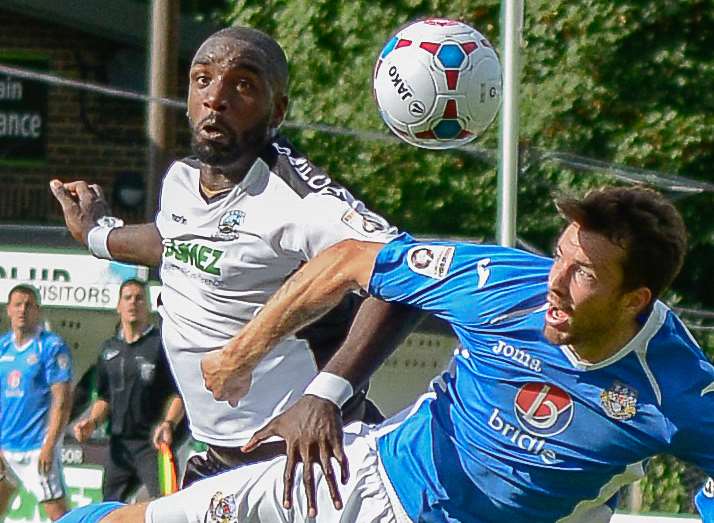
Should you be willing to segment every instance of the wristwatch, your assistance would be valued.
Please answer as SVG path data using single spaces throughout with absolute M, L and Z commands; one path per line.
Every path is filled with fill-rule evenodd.
M 123 220 L 119 218 L 112 216 L 102 216 L 96 222 L 97 226 L 104 228 L 112 229 L 125 226 L 125 224 Z
M 109 233 L 113 230 L 124 226 L 124 222 L 119 218 L 111 216 L 103 216 L 97 220 L 97 224 L 89 231 L 87 238 L 87 245 L 90 252 L 93 256 L 102 259 L 113 259 L 109 251 L 107 243 Z

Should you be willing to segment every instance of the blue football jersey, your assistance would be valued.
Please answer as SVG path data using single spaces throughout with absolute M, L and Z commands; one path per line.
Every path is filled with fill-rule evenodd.
M 714 523 L 714 481 L 712 478 L 708 478 L 704 485 L 695 497 L 695 504 L 700 514 L 703 523 Z
M 0 338 L 0 449 L 12 451 L 25 451 L 42 447 L 47 428 L 47 419 L 51 403 L 51 384 L 71 381 L 72 373 L 71 351 L 60 337 L 48 331 L 40 330 L 34 338 L 23 346 L 18 348 L 10 331 Z
M 608 521 L 620 487 L 643 476 L 643 461 L 656 454 L 666 452 L 698 464 L 710 474 L 714 473 L 714 393 L 714 369 L 678 318 L 662 303 L 657 301 L 636 336 L 612 357 L 596 364 L 582 363 L 568 347 L 550 344 L 543 335 L 548 273 L 552 260 L 521 251 L 497 246 L 444 242 L 420 243 L 404 234 L 385 246 L 378 256 L 368 291 L 376 297 L 416 306 L 450 322 L 460 342 L 448 371 L 432 383 L 432 390 L 420 398 L 402 422 L 379 437 L 379 453 L 388 476 L 409 517 L 415 521 L 504 522 L 515 523 Z

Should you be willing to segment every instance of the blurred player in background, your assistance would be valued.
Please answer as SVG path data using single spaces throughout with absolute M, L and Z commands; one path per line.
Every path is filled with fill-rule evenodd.
M 359 424 L 348 426 L 345 449 L 353 469 L 349 482 L 340 489 L 345 508 L 340 512 L 331 506 L 321 473 L 317 474 L 320 511 L 316 521 L 335 522 L 449 521 L 531 523 L 603 523 L 610 520 L 620 487 L 643 476 L 643 462 L 655 454 L 671 453 L 714 474 L 714 369 L 677 316 L 658 299 L 680 270 L 687 245 L 683 221 L 672 205 L 654 191 L 637 188 L 612 188 L 592 192 L 583 199 L 561 199 L 557 207 L 569 223 L 558 240 L 553 259 L 499 246 L 449 242 L 420 242 L 405 234 L 386 244 L 347 240 L 322 253 L 291 279 L 240 334 L 236 346 L 247 354 L 265 352 L 281 336 L 294 330 L 351 290 L 362 289 L 379 298 L 413 305 L 449 321 L 461 343 L 449 368 L 409 410 L 371 431 Z M 114 511 L 103 521 L 180 523 L 238 521 L 304 521 L 311 505 L 298 489 L 292 514 L 280 505 L 279 493 L 285 459 L 280 458 L 205 480 L 174 496 Z M 83 512 L 92 523 L 91 512 L 112 509 L 100 506 Z
M 61 456 L 62 441 L 71 406 L 72 363 L 70 350 L 60 337 L 43 329 L 40 324 L 40 302 L 36 289 L 28 285 L 17 285 L 9 291 L 7 309 L 11 330 L 0 338 L 0 447 L 3 458 L 3 474 L 0 494 L 1 520 L 15 488 L 19 482 L 34 495 L 52 521 L 57 520 L 67 511 Z
M 82 181 L 65 184 L 53 180 L 50 187 L 62 206 L 68 228 L 95 256 L 161 267 L 162 289 L 159 306 L 164 344 L 183 399 L 194 438 L 209 445 L 208 454 L 190 460 L 183 484 L 228 468 L 285 453 L 285 443 L 273 440 L 249 455 L 239 449 L 257 429 L 295 402 L 303 420 L 315 420 L 319 429 L 298 439 L 284 434 L 291 456 L 299 444 L 317 454 L 319 447 L 339 448 L 341 426 L 331 425 L 340 406 L 347 418 L 377 421 L 382 417 L 368 414 L 364 387 L 355 389 L 349 381 L 328 372 L 316 373 L 344 339 L 352 314 L 336 322 L 338 334 L 325 325 L 318 332 L 321 343 L 311 343 L 290 336 L 258 361 L 246 362 L 233 357 L 233 348 L 226 343 L 252 318 L 292 272 L 326 248 L 347 238 L 387 243 L 396 231 L 306 158 L 278 132 L 288 107 L 288 64 L 282 48 L 271 37 L 251 28 L 231 27 L 209 37 L 195 54 L 190 70 L 188 112 L 194 156 L 174 163 L 163 180 L 159 213 L 154 223 L 126 227 L 110 216 L 100 189 Z M 396 346 L 414 324 L 415 313 L 409 308 L 368 300 L 360 311 L 345 344 L 349 351 L 363 355 L 364 362 Z M 246 382 L 238 369 L 248 362 L 253 369 L 252 380 Z M 302 409 L 304 391 L 315 400 Z M 394 335 L 386 338 L 378 333 L 387 331 Z M 315 353 L 320 344 L 326 353 Z
M 108 461 L 105 466 L 102 489 L 104 501 L 124 501 L 143 483 L 152 499 L 160 496 L 157 461 L 157 451 L 161 442 L 171 445 L 174 441 L 174 431 L 183 419 L 183 405 L 178 393 L 161 342 L 160 330 L 151 323 L 145 282 L 129 278 L 120 287 L 117 308 L 120 324 L 116 334 L 102 344 L 96 368 L 97 399 L 91 407 L 89 415 L 74 426 L 74 435 L 78 441 L 83 442 L 109 417 L 111 430 Z

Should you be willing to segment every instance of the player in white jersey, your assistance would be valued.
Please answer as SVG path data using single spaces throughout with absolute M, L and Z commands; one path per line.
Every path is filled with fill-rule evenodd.
M 288 338 L 258 362 L 232 358 L 230 341 L 293 271 L 327 247 L 347 238 L 386 242 L 396 234 L 384 219 L 375 214 L 297 151 L 277 131 L 287 109 L 287 61 L 281 48 L 271 37 L 250 28 L 232 27 L 210 36 L 196 53 L 190 70 L 188 112 L 194 157 L 173 163 L 163 181 L 159 213 L 155 223 L 124 227 L 108 214 L 100 189 L 82 182 L 50 184 L 62 206 L 69 231 L 97 256 L 161 267 L 162 288 L 159 307 L 165 348 L 185 405 L 194 438 L 209 444 L 209 462 L 194 461 L 197 476 L 208 475 L 227 466 L 242 464 L 254 457 L 239 450 L 253 432 L 300 398 L 304 391 L 326 398 L 316 411 L 313 405 L 306 416 L 335 411 L 357 390 L 347 380 L 335 378 L 326 389 L 321 379 L 308 388 L 325 356 L 316 356 L 304 339 Z M 377 339 L 380 323 L 391 321 L 390 332 L 408 327 L 413 312 L 371 300 L 363 309 L 348 341 L 353 350 L 378 350 L 381 343 L 398 344 L 398 340 Z M 249 384 L 234 378 L 245 364 L 257 367 Z M 263 459 L 285 449 L 281 442 L 259 450 Z M 339 426 L 331 431 L 333 440 L 340 437 Z

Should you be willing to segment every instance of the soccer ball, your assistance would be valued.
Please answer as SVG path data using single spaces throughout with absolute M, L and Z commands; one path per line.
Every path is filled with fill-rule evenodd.
M 445 149 L 467 144 L 482 134 L 489 126 L 497 114 L 501 98 L 501 68 L 498 56 L 487 39 L 475 29 L 461 22 L 445 19 L 427 19 L 412 23 L 401 29 L 386 43 L 377 60 L 373 76 L 374 95 L 382 118 L 394 133 L 409 144 L 430 149 Z

